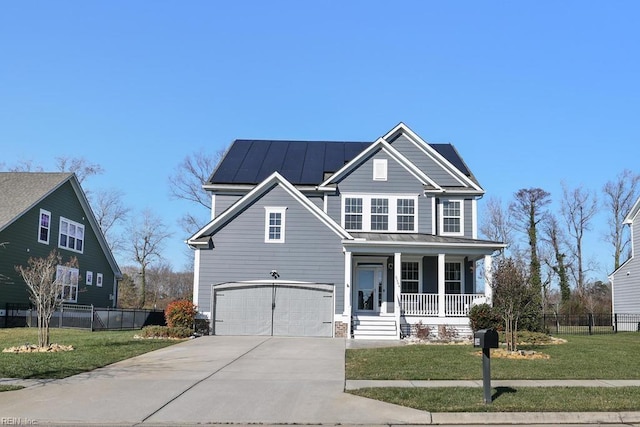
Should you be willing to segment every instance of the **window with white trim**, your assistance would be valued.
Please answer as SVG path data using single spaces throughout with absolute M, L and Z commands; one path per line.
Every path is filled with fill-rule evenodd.
M 441 200 L 440 206 L 441 220 L 441 234 L 446 235 L 464 235 L 463 224 L 463 200 Z
M 419 262 L 415 261 L 411 261 L 407 262 L 401 262 L 401 293 L 419 293 L 420 273 L 420 266 Z
M 56 280 L 60 287 L 60 299 L 64 302 L 77 302 L 79 270 L 76 268 L 58 265 L 56 269 Z
M 86 285 L 92 285 L 93 283 L 93 272 L 91 271 L 87 271 L 86 274 Z
M 46 244 L 49 244 L 50 233 L 50 229 L 51 213 L 48 211 L 40 209 L 39 221 L 38 242 Z
M 62 217 L 61 216 L 60 222 L 59 243 L 59 247 L 82 253 L 84 248 L 84 225 L 75 222 Z
M 389 227 L 389 200 L 385 198 L 372 198 L 371 201 L 371 230 L 387 231 Z
M 387 159 L 373 159 L 373 181 L 387 181 Z
M 363 198 L 349 198 L 345 198 L 344 205 L 344 225 L 347 230 L 363 230 Z
M 102 287 L 103 283 L 103 274 L 101 273 L 97 273 L 96 282 L 96 286 L 98 287 Z
M 462 294 L 462 262 L 445 262 L 445 294 Z
M 351 195 L 345 194 L 342 200 L 342 225 L 347 230 L 352 231 L 417 232 L 417 207 L 418 196 L 408 195 Z
M 265 243 L 285 243 L 285 217 L 286 207 L 265 207 Z

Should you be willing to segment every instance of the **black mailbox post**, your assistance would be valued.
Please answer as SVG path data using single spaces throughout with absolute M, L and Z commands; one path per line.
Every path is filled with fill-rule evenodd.
M 488 404 L 492 402 L 491 391 L 490 356 L 490 348 L 499 348 L 498 332 L 493 329 L 482 329 L 474 332 L 474 347 L 482 348 L 483 358 L 483 379 L 484 399 L 484 403 Z

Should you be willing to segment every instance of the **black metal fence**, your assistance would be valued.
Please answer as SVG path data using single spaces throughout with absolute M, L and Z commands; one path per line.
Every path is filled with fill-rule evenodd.
M 140 329 L 145 326 L 154 325 L 166 325 L 163 311 L 153 310 L 131 309 L 103 308 L 99 308 L 89 305 L 81 305 L 63 304 L 58 311 L 55 312 L 51 320 L 50 327 L 86 329 L 94 331 L 103 330 L 127 330 Z M 14 314 L 21 314 L 25 324 L 17 324 L 14 326 L 37 326 L 37 311 L 26 308 L 26 309 Z
M 585 314 L 575 315 L 555 314 L 543 314 L 543 322 L 544 330 L 552 334 L 589 334 L 587 335 L 616 333 L 620 331 L 640 331 L 640 314 Z

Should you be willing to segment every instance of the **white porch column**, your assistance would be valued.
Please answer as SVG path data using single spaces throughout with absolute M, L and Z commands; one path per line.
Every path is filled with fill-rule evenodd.
M 488 304 L 492 304 L 493 289 L 492 288 L 492 274 L 493 276 L 492 267 L 492 261 L 493 259 L 491 255 L 484 255 L 484 294 Z
M 445 254 L 438 254 L 438 317 L 445 317 Z
M 396 322 L 396 338 L 400 339 L 401 312 L 400 300 L 401 288 L 402 267 L 401 264 L 401 253 L 396 252 L 394 255 L 394 267 L 393 271 L 394 277 L 394 314 Z
M 345 258 L 344 277 L 344 300 L 343 319 L 346 319 L 347 323 L 347 338 L 351 337 L 351 324 L 352 304 L 351 300 L 352 292 L 352 253 L 346 250 L 344 253 Z

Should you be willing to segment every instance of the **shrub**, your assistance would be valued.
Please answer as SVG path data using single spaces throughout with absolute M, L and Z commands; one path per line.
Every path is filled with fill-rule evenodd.
M 503 328 L 502 319 L 498 312 L 490 305 L 485 303 L 473 306 L 470 310 L 469 313 L 470 324 L 473 331 L 477 331 L 481 329 L 487 329 L 492 328 L 498 330 L 502 330 Z
M 140 335 L 144 338 L 167 338 L 182 339 L 187 338 L 191 336 L 192 332 L 191 328 L 178 327 L 156 326 L 148 326 L 143 328 Z
M 431 328 L 427 325 L 423 324 L 421 320 L 413 325 L 415 337 L 421 340 L 427 340 L 429 337 L 431 333 Z
M 194 321 L 197 311 L 196 306 L 191 301 L 185 300 L 177 300 L 168 304 L 167 308 L 165 310 L 165 317 L 168 327 L 180 327 L 192 330 L 193 329 Z

